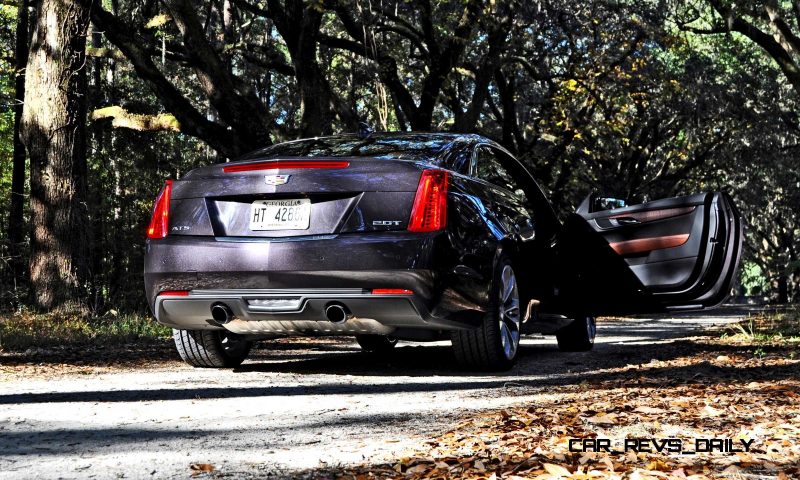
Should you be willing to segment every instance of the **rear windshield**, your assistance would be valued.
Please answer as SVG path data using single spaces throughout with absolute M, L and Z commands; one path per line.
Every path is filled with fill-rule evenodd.
M 442 136 L 413 134 L 415 135 L 370 136 L 366 138 L 351 136 L 323 137 L 293 141 L 273 145 L 246 155 L 240 160 L 283 157 L 367 157 L 389 159 L 422 160 L 435 163 L 454 139 Z

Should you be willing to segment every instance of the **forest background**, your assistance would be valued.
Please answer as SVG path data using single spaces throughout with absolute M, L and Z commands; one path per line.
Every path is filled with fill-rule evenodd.
M 98 316 L 110 311 L 146 312 L 142 276 L 145 230 L 155 196 L 166 178 L 176 178 L 195 167 L 223 161 L 264 145 L 302 137 L 356 131 L 362 121 L 381 131 L 445 131 L 479 133 L 500 142 L 529 167 L 561 216 L 571 212 L 590 191 L 635 202 L 702 191 L 728 191 L 735 199 L 747 221 L 746 250 L 736 294 L 781 303 L 800 301 L 800 116 L 800 2 L 696 0 L 691 1 L 339 0 L 5 0 L 0 13 L 0 309 L 46 311 L 77 308 Z

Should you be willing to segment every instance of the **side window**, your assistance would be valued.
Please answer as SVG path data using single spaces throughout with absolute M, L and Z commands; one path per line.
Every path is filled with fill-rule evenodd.
M 455 148 L 449 155 L 446 161 L 452 170 L 462 174 L 469 174 L 469 172 L 472 156 L 472 150 L 471 146 L 461 146 Z
M 514 192 L 519 189 L 511 174 L 508 171 L 501 163 L 494 151 L 486 147 L 478 146 L 475 153 L 475 161 L 476 168 L 475 173 L 476 177 L 487 182 Z

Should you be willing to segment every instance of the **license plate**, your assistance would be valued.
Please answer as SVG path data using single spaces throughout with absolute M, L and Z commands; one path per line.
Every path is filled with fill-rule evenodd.
M 250 229 L 255 231 L 274 230 L 302 230 L 309 229 L 311 205 L 310 199 L 285 199 L 283 200 L 261 200 L 253 202 L 251 206 Z

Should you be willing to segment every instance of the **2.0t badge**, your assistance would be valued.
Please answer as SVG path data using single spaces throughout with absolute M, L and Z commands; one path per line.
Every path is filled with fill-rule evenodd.
M 265 183 L 269 185 L 277 186 L 287 184 L 291 175 L 265 175 Z

